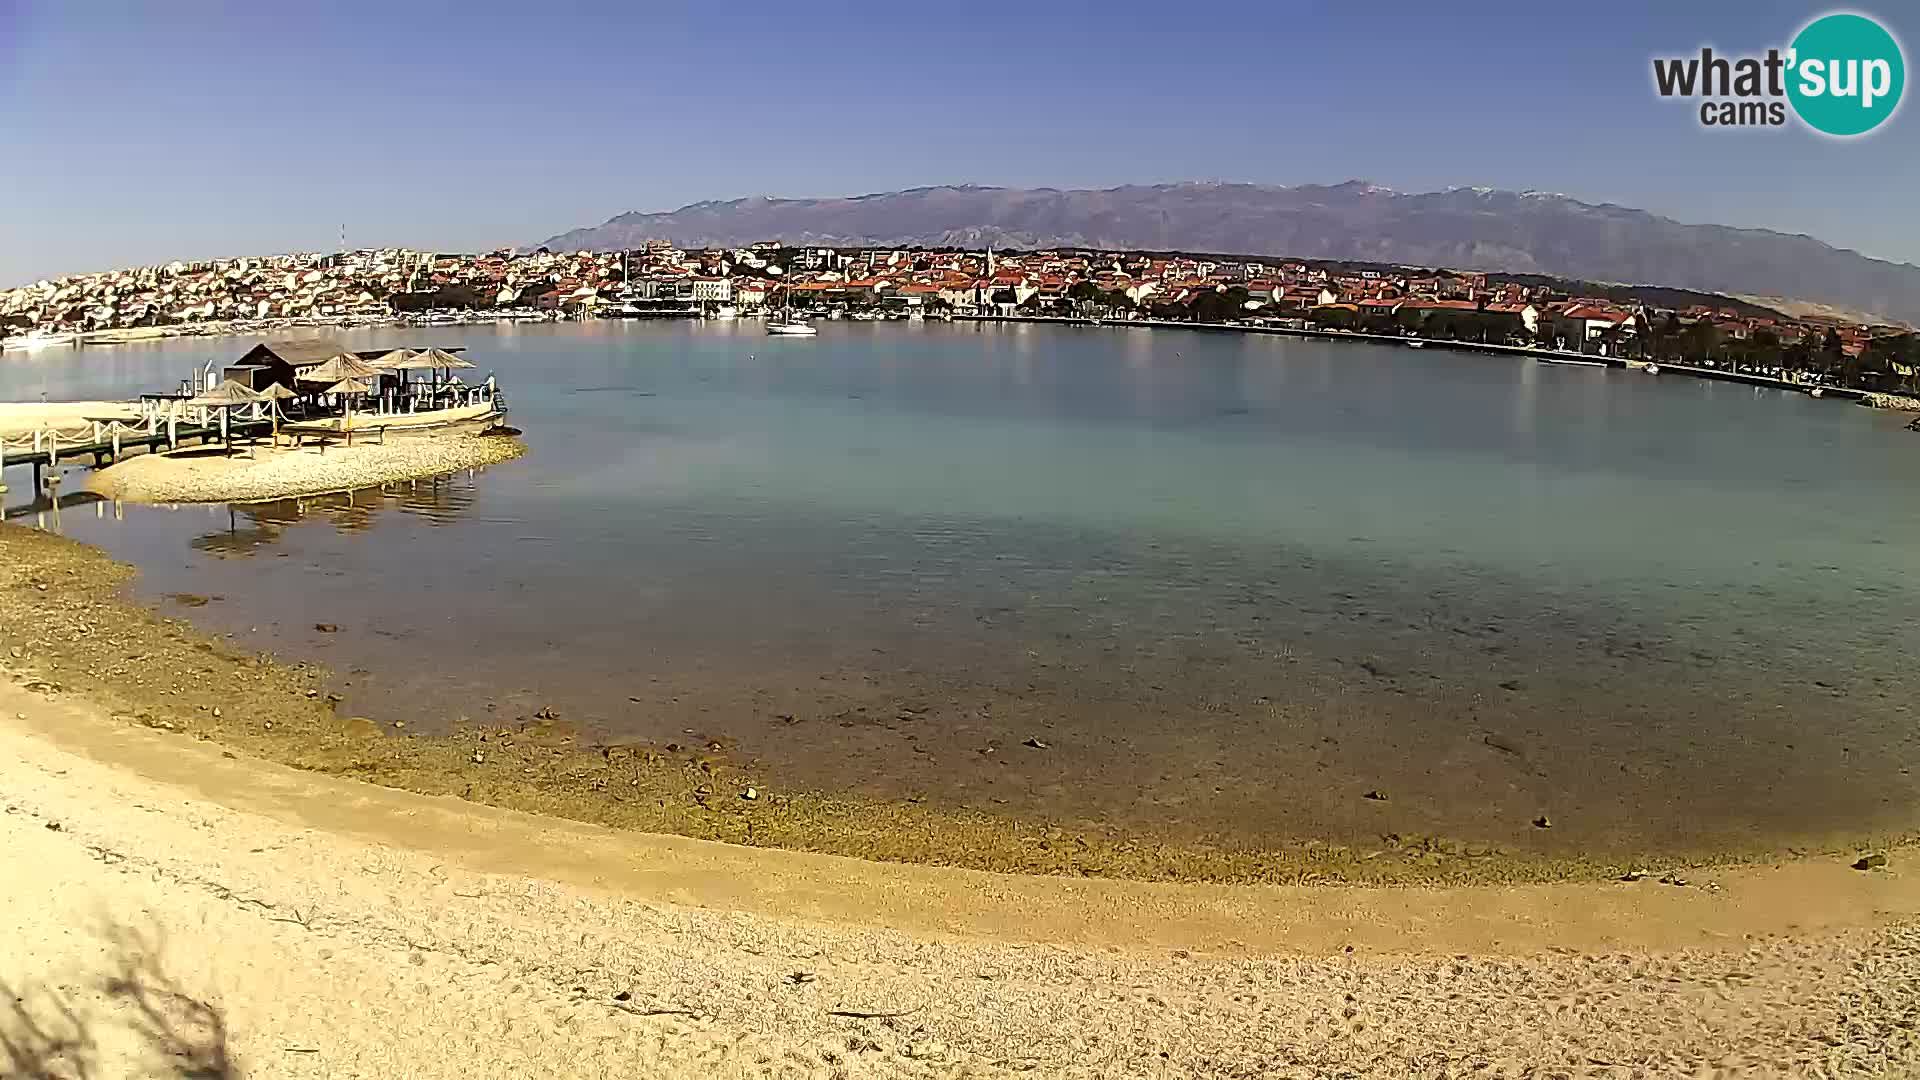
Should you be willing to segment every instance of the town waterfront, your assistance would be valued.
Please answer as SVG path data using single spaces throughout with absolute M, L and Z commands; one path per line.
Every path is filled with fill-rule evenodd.
M 59 528 L 140 567 L 139 592 L 242 644 L 331 666 L 347 712 L 429 734 L 463 720 L 501 722 L 549 708 L 598 739 L 718 743 L 788 784 L 1166 835 L 1377 844 L 1386 833 L 1530 850 L 1595 847 L 1682 851 L 1775 846 L 1908 829 L 1914 824 L 1915 574 L 1912 439 L 1901 418 L 1751 387 L 1376 345 L 1112 328 L 836 322 L 811 341 L 766 338 L 757 323 L 591 323 L 343 332 L 349 348 L 456 343 L 507 383 L 531 453 L 482 473 L 299 504 L 64 513 Z M 0 399 L 121 397 L 239 354 L 250 340 L 202 339 L 6 357 Z

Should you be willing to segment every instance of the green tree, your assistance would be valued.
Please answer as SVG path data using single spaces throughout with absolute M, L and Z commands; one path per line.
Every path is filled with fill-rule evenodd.
M 1789 371 L 1803 373 L 1815 370 L 1815 355 L 1817 351 L 1817 344 L 1810 335 L 1804 335 L 1783 349 L 1780 362 L 1782 367 Z
M 1816 361 L 1819 370 L 1830 377 L 1838 379 L 1845 386 L 1849 380 L 1845 367 L 1846 356 L 1843 342 L 1835 328 L 1829 328 L 1823 336 Z
M 1920 334 L 1889 335 L 1871 340 L 1863 352 L 1864 367 L 1875 374 L 1878 379 L 1910 394 L 1920 390 Z
M 1709 320 L 1701 319 L 1685 327 L 1680 336 L 1679 358 L 1694 363 L 1702 363 L 1714 360 L 1721 343 L 1721 333 Z
M 1311 309 L 1308 318 L 1316 327 L 1324 329 L 1352 329 L 1358 321 L 1357 313 L 1344 307 L 1330 306 L 1321 306 Z
M 1226 294 L 1210 290 L 1202 292 L 1191 301 L 1189 306 L 1194 320 L 1199 322 L 1218 323 L 1239 317 L 1244 310 L 1231 301 Z

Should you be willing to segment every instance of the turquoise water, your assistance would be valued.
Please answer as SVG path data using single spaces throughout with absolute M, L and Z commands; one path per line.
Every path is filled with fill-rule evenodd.
M 284 654 L 328 662 L 356 714 L 433 722 L 525 715 L 545 704 L 609 739 L 729 735 L 789 782 L 1158 830 L 1266 838 L 1432 832 L 1519 846 L 1622 844 L 1668 847 L 1790 841 L 1912 825 L 1920 511 L 1919 441 L 1892 416 L 1752 387 L 1361 344 L 1103 328 L 828 323 L 817 340 L 768 339 L 756 324 L 618 324 L 353 332 L 354 345 L 459 344 L 503 381 L 532 453 L 477 475 L 301 506 L 63 512 L 60 528 L 140 565 L 142 592 L 217 595 L 191 618 Z M 112 396 L 175 381 L 197 361 L 234 357 L 251 342 L 201 340 L 0 360 L 0 399 Z

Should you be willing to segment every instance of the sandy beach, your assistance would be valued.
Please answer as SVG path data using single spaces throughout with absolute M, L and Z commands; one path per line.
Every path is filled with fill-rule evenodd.
M 108 497 L 148 503 L 250 502 L 321 494 L 443 474 L 509 460 L 525 452 L 524 444 L 512 436 L 480 435 L 470 430 L 441 433 L 396 435 L 383 441 L 364 439 L 351 445 L 274 446 L 263 441 L 228 457 L 216 447 L 136 456 L 88 476 L 87 489 Z
M 1739 870 L 1680 886 L 1652 881 L 1454 889 L 1201 887 L 991 875 L 621 833 L 287 769 L 175 731 L 126 723 L 14 672 L 0 690 L 0 839 L 18 871 L 0 878 L 9 927 L 0 937 L 0 968 L 16 1006 L 3 1022 L 16 1074 L 97 1075 L 830 1077 L 1583 1075 L 1903 1075 L 1920 1066 L 1920 883 L 1899 854 L 1890 868 L 1863 873 L 1827 860 Z

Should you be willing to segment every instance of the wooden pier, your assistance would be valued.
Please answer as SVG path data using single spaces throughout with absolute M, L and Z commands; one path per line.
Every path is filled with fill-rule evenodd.
M 219 440 L 222 435 L 219 425 L 181 426 L 177 424 L 153 425 L 148 431 L 115 423 L 94 423 L 91 434 L 65 442 L 57 432 L 36 432 L 30 440 L 0 445 L 0 469 L 30 465 L 34 471 L 33 491 L 43 489 L 42 475 L 44 468 L 76 463 L 100 467 L 118 460 L 129 450 L 159 451 L 197 442 L 202 445 Z M 269 432 L 272 426 L 269 420 L 231 422 L 228 433 L 230 438 L 253 436 Z

